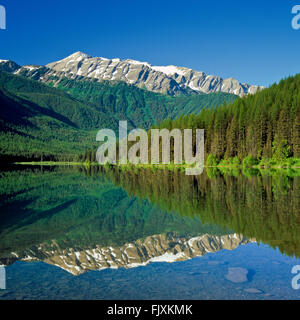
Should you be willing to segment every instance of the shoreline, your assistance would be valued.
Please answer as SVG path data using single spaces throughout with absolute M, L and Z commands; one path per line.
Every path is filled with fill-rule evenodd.
M 96 162 L 77 162 L 43 161 L 32 161 L 30 162 L 15 162 L 9 164 L 18 165 L 28 165 L 51 166 L 106 166 L 106 165 L 100 164 Z M 218 168 L 237 169 L 241 169 L 245 168 L 252 169 L 250 168 L 257 169 L 299 169 L 300 171 L 300 166 L 291 166 L 279 165 L 265 166 L 255 165 L 251 166 L 235 165 L 222 165 L 208 166 L 204 165 L 204 168 Z M 129 164 L 114 164 L 111 166 L 116 166 L 122 168 L 130 167 L 147 168 L 166 168 L 170 169 L 174 168 L 181 169 L 192 168 L 191 166 L 184 164 L 175 165 L 173 164 L 133 164 L 127 163 Z

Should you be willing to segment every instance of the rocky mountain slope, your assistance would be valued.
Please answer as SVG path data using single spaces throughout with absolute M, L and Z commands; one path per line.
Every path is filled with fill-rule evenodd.
M 100 270 L 108 268 L 131 268 L 139 266 L 143 266 L 153 262 L 169 262 L 182 261 L 193 258 L 197 256 L 202 256 L 207 253 L 219 251 L 223 249 L 232 250 L 243 244 L 251 242 L 241 235 L 233 234 L 217 236 L 207 234 L 190 238 L 188 237 L 178 237 L 175 233 L 167 234 L 162 234 L 149 236 L 144 239 L 137 240 L 132 243 L 127 243 L 120 247 L 103 247 L 99 245 L 89 249 L 72 248 L 64 250 L 60 249 L 54 240 L 50 247 L 47 245 L 41 245 L 21 253 L 12 253 L 12 257 L 5 261 L 1 261 L 2 264 L 10 264 L 17 260 L 28 261 L 43 261 L 61 268 L 69 272 L 74 275 L 78 275 L 91 270 Z
M 45 66 L 25 66 L 17 68 L 14 64 L 10 66 L 11 72 L 27 76 L 46 82 L 54 79 L 58 80 L 65 77 L 73 79 L 87 78 L 99 81 L 105 80 L 112 81 L 123 81 L 129 84 L 135 85 L 141 88 L 145 88 L 150 91 L 174 95 L 193 92 L 202 93 L 223 92 L 243 96 L 249 94 L 254 94 L 261 87 L 238 82 L 236 79 L 231 78 L 225 79 L 183 67 L 171 66 L 153 66 L 146 62 L 142 62 L 134 60 L 109 59 L 100 57 L 92 57 L 81 52 L 77 52 L 59 61 L 53 62 Z M 5 68 L 7 72 L 9 61 L 0 60 L 0 70 Z

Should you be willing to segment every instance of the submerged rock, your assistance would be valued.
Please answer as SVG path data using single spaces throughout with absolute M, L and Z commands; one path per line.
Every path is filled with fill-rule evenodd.
M 235 267 L 233 268 L 228 268 L 228 272 L 226 276 L 224 277 L 228 280 L 235 283 L 240 283 L 247 282 L 248 280 L 247 276 L 248 274 L 248 270 L 244 268 L 239 267 Z
M 262 294 L 263 292 L 264 291 L 254 288 L 248 288 L 243 290 L 248 293 L 258 294 Z

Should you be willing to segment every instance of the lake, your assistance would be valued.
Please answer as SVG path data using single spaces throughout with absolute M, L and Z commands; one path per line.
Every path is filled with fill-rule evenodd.
M 0 190 L 0 270 L 5 277 L 5 289 L 0 289 L 0 299 L 209 299 L 300 299 L 300 291 L 295 287 L 297 274 L 292 273 L 293 267 L 300 264 L 300 172 L 290 169 L 273 170 L 210 168 L 198 176 L 186 176 L 182 169 L 124 167 L 70 166 L 9 166 L 1 169 Z

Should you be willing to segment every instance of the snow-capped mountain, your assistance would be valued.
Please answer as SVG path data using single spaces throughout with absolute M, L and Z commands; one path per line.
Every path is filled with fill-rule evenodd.
M 60 79 L 64 77 L 75 79 L 83 77 L 100 81 L 104 80 L 113 81 L 123 81 L 129 84 L 135 85 L 141 88 L 145 88 L 150 91 L 174 95 L 182 93 L 195 92 L 205 93 L 220 92 L 230 93 L 242 96 L 255 93 L 261 87 L 238 82 L 236 79 L 231 78 L 225 79 L 183 67 L 171 66 L 153 66 L 147 62 L 143 62 L 132 60 L 111 59 L 100 57 L 92 57 L 81 52 L 77 52 L 61 60 L 50 63 L 45 67 L 39 66 L 25 66 L 15 69 L 15 65 L 12 69 L 14 73 L 32 77 L 37 80 L 46 82 L 51 78 L 56 77 Z M 0 71 L 7 62 L 0 62 Z
M 233 250 L 239 246 L 256 240 L 252 239 L 246 239 L 242 235 L 232 234 L 217 236 L 206 234 L 194 237 L 180 237 L 170 233 L 168 236 L 161 234 L 149 236 L 121 246 L 108 246 L 106 247 L 98 245 L 87 249 L 74 248 L 62 249 L 54 240 L 51 245 L 47 244 L 42 244 L 22 252 L 12 252 L 10 257 L 0 259 L 0 264 L 9 265 L 19 260 L 28 262 L 35 261 L 43 261 L 61 268 L 69 272 L 74 275 L 78 275 L 93 270 L 101 270 L 109 268 L 132 268 L 149 264 L 155 262 L 169 262 L 182 261 L 196 257 L 205 255 L 207 253 L 217 252 L 223 249 Z
M 11 73 L 16 71 L 20 69 L 22 67 L 20 66 L 14 62 L 13 61 L 0 59 L 0 71 L 4 71 L 9 72 Z
M 236 80 L 232 78 L 226 79 L 216 76 L 208 75 L 203 72 L 199 72 L 185 67 L 167 66 L 153 66 L 146 62 L 142 62 L 130 59 L 126 60 L 91 57 L 81 52 L 77 52 L 62 60 L 48 64 L 47 67 L 60 73 L 64 73 L 68 77 L 82 76 L 99 80 L 119 80 L 142 87 L 146 87 L 148 90 L 161 93 L 176 94 L 189 89 L 199 92 L 208 93 L 222 91 L 220 92 L 232 93 L 241 96 L 250 93 L 255 93 L 259 87 L 240 83 Z

